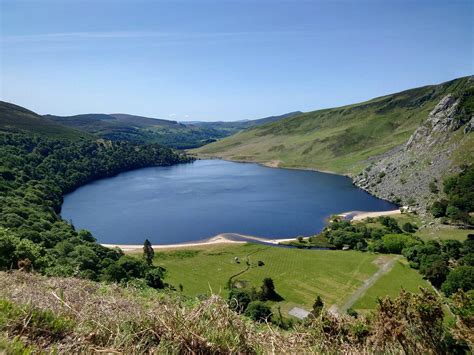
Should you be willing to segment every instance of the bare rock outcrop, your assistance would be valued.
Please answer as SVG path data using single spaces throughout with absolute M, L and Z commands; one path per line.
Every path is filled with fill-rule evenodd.
M 354 178 L 354 184 L 377 196 L 400 204 L 409 205 L 423 213 L 426 211 L 426 207 L 436 198 L 436 191 L 441 190 L 443 177 L 457 172 L 458 168 L 453 159 L 453 154 L 463 154 L 462 150 L 467 141 L 472 139 L 473 124 L 473 117 L 468 116 L 460 105 L 461 99 L 450 94 L 442 98 L 429 114 L 426 120 L 411 136 L 406 143 L 393 149 L 382 156 L 372 158 L 372 164 L 363 172 Z

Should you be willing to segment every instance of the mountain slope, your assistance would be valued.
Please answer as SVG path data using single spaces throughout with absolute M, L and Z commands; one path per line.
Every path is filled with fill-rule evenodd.
M 0 101 L 0 131 L 17 132 L 25 131 L 28 132 L 32 132 L 45 135 L 59 137 L 76 137 L 87 136 L 89 134 L 75 130 L 57 123 L 22 107 L 6 102 Z
M 85 114 L 70 116 L 62 116 L 46 115 L 45 117 L 56 122 L 91 133 L 110 140 L 125 140 L 137 142 L 158 143 L 180 149 L 187 149 L 201 146 L 205 144 L 228 136 L 250 127 L 278 120 L 295 114 L 291 113 L 280 116 L 274 116 L 256 120 L 232 122 L 204 122 L 180 123 L 175 121 L 125 114 Z
M 203 122 L 199 121 L 190 123 L 195 126 L 200 127 L 214 128 L 215 129 L 226 131 L 229 135 L 234 134 L 242 130 L 261 125 L 272 122 L 275 122 L 285 118 L 292 117 L 303 113 L 300 111 L 294 111 L 286 114 L 275 116 L 271 116 L 263 118 L 251 120 L 232 121 L 228 122 L 227 121 L 207 122 Z
M 412 133 L 425 121 L 429 114 L 442 98 L 450 93 L 456 94 L 474 86 L 472 79 L 465 77 L 438 85 L 427 86 L 377 98 L 363 103 L 305 113 L 275 122 L 252 128 L 217 142 L 202 147 L 194 151 L 201 156 L 211 156 L 234 160 L 252 161 L 284 167 L 303 168 L 313 168 L 347 174 L 358 173 L 370 163 L 367 159 L 385 153 L 406 142 Z

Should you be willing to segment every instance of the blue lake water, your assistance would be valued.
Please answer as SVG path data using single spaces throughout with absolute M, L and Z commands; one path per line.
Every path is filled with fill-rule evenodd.
M 348 177 L 310 171 L 267 168 L 256 164 L 230 162 L 219 160 L 200 160 L 193 163 L 166 167 L 151 167 L 123 173 L 111 178 L 96 181 L 80 188 L 65 196 L 62 208 L 62 217 L 73 222 L 77 229 L 89 229 L 101 243 L 140 244 L 147 238 L 154 244 L 168 244 L 200 240 L 222 233 L 238 233 L 271 238 L 281 238 L 314 234 L 322 229 L 328 216 L 345 211 L 381 211 L 397 208 L 393 204 L 376 198 L 353 186 Z

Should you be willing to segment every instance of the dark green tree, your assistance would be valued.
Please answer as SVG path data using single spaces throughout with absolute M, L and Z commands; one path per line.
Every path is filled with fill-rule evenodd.
M 324 305 L 324 303 L 319 295 L 318 295 L 315 300 L 312 307 L 312 311 L 310 312 L 311 316 L 316 317 L 318 317 L 321 313 L 323 309 Z
M 249 303 L 247 308 L 245 312 L 245 315 L 258 322 L 271 321 L 272 312 L 270 307 L 263 302 L 261 301 L 253 301 Z
M 239 313 L 244 313 L 247 308 L 250 302 L 251 302 L 251 298 L 250 296 L 246 291 L 233 288 L 229 293 L 228 301 L 229 305 L 230 308 Z
M 273 280 L 270 278 L 265 278 L 263 281 L 261 288 L 261 293 L 260 291 L 259 299 L 262 301 L 272 300 L 273 301 L 281 301 L 282 297 L 275 291 L 275 286 Z
M 151 266 L 153 263 L 154 254 L 154 250 L 151 243 L 148 239 L 145 239 L 144 245 L 143 248 L 143 258 L 146 260 L 147 264 L 147 265 Z
M 447 274 L 448 275 L 449 271 L 448 267 L 444 261 L 442 260 L 437 260 L 430 265 L 426 270 L 425 276 L 427 280 L 428 280 L 437 288 L 439 288 L 446 279 Z
M 444 293 L 448 296 L 460 290 L 467 292 L 474 289 L 474 266 L 459 266 L 450 272 L 447 277 L 441 288 Z

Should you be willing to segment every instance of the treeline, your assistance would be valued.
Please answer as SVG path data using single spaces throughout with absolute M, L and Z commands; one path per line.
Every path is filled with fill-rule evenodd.
M 100 245 L 88 231 L 76 231 L 73 225 L 61 219 L 59 214 L 63 195 L 93 180 L 111 176 L 128 170 L 151 166 L 166 166 L 190 161 L 189 157 L 156 144 L 142 145 L 126 142 L 54 139 L 33 135 L 0 133 L 0 269 L 21 268 L 30 268 L 48 275 L 75 276 L 96 280 L 120 281 L 135 278 L 145 279 L 150 286 L 162 286 L 160 278 L 164 269 L 154 267 L 142 260 L 123 255 L 120 251 L 108 249 Z

